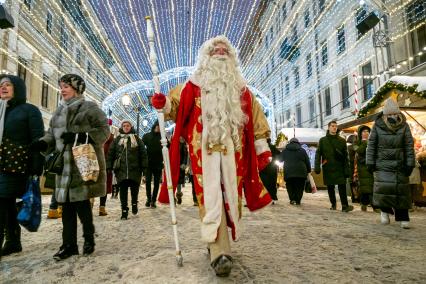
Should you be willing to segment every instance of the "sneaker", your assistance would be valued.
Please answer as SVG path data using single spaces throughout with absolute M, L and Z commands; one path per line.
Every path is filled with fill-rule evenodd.
M 54 259 L 58 261 L 63 260 L 72 256 L 73 255 L 78 255 L 78 247 L 76 246 L 62 245 L 59 250 L 53 257 Z
M 138 209 L 137 202 L 136 204 L 132 204 L 132 214 L 135 215 L 138 213 Z
M 381 212 L 381 224 L 389 224 L 390 222 L 389 214 L 384 212 Z
M 409 223 L 409 221 L 401 221 L 400 225 L 401 227 L 401 228 L 405 229 L 409 229 L 410 228 Z
M 58 211 L 58 209 L 49 209 L 47 216 L 47 219 L 56 219 L 60 218 Z
M 342 208 L 342 212 L 349 212 L 354 210 L 354 207 L 352 205 L 348 205 L 343 207 Z
M 361 210 L 365 212 L 367 211 L 367 206 L 365 205 L 361 205 Z
M 105 206 L 100 206 L 99 209 L 99 216 L 106 216 L 108 215 L 106 211 Z

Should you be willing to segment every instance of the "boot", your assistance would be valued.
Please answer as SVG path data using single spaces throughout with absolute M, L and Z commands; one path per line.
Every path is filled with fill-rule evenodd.
M 63 260 L 72 256 L 73 255 L 79 255 L 78 248 L 75 244 L 75 246 L 66 245 L 62 245 L 59 250 L 53 257 L 54 259 L 58 261 Z
M 100 206 L 99 209 L 99 216 L 106 216 L 108 215 L 106 211 L 105 206 Z
M 150 208 L 156 208 L 156 202 L 151 202 L 150 206 L 152 207 Z
M 13 253 L 17 253 L 22 251 L 21 238 L 21 229 L 19 225 L 17 225 L 14 230 L 11 231 L 7 229 L 5 231 L 5 242 L 3 247 L 1 250 L 1 255 L 5 256 Z
M 145 204 L 145 206 L 149 208 L 151 203 L 150 199 L 149 201 L 148 199 Z
M 342 208 L 342 212 L 349 212 L 354 210 L 354 207 L 352 205 L 348 205 L 343 207 Z
M 177 204 L 181 205 L 180 204 L 182 203 L 182 199 L 183 193 L 181 192 L 177 192 L 176 195 L 177 200 Z
M 93 253 L 95 249 L 95 244 L 93 236 L 89 238 L 85 238 L 84 244 L 83 247 L 83 255 L 87 256 Z
M 57 219 L 59 218 L 59 214 L 58 209 L 49 209 L 47 216 L 47 219 Z
M 121 221 L 122 220 L 127 220 L 128 216 L 128 208 L 124 208 L 126 209 L 122 209 Z
M 136 203 L 132 203 L 132 214 L 135 215 L 138 213 L 138 208 L 137 201 Z
M 232 267 L 233 264 L 232 257 L 227 255 L 220 255 L 219 257 L 214 260 L 211 264 L 211 265 L 215 271 L 216 275 L 220 277 L 226 277 L 230 274 Z

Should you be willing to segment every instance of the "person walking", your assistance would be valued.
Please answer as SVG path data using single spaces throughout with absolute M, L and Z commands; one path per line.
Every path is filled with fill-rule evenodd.
M 349 160 L 350 170 L 350 181 L 351 195 L 351 199 L 352 203 L 359 203 L 360 195 L 358 185 L 358 183 L 353 180 L 355 168 L 355 148 L 359 140 L 358 141 L 358 136 L 354 134 L 352 134 L 348 136 L 346 140 Z
M 62 173 L 56 176 L 56 185 L 55 194 L 57 202 L 62 204 L 62 222 L 63 226 L 62 237 L 62 244 L 58 252 L 53 256 L 55 260 L 62 260 L 79 253 L 77 243 L 77 215 L 82 223 L 84 240 L 83 255 L 91 255 L 95 249 L 95 242 L 94 235 L 95 231 L 90 198 L 105 196 L 106 177 L 105 162 L 103 145 L 110 135 L 106 116 L 96 103 L 85 99 L 84 94 L 86 85 L 82 77 L 75 74 L 66 74 L 59 79 L 59 86 L 62 99 L 49 124 L 49 130 L 42 139 L 33 145 L 34 149 L 44 151 L 50 146 L 61 152 L 63 149 L 63 168 Z M 100 169 L 97 181 L 84 182 L 72 156 L 72 148 L 77 137 L 77 144 L 85 144 L 88 134 L 88 142 L 94 147 Z
M 311 171 L 311 167 L 309 158 L 305 150 L 301 146 L 297 138 L 292 138 L 281 153 L 280 159 L 284 164 L 284 179 L 286 182 L 286 186 L 290 202 L 290 204 L 295 205 L 300 205 L 306 181 L 307 181 L 307 176 Z
M 262 181 L 264 185 L 271 197 L 273 201 L 272 204 L 274 204 L 278 201 L 277 192 L 277 187 L 278 167 L 275 161 L 278 161 L 281 153 L 275 146 L 275 145 L 271 143 L 271 139 L 269 138 L 268 137 L 267 142 L 272 155 L 272 162 L 268 164 L 266 168 L 261 172 L 259 173 Z
M 371 130 L 367 125 L 361 125 L 358 129 L 358 141 L 354 148 L 355 153 L 354 164 L 354 173 L 353 180 L 358 183 L 359 187 L 361 208 L 362 211 L 367 211 L 367 206 L 371 205 L 375 211 L 376 207 L 372 204 L 373 188 L 374 179 L 373 174 L 368 171 L 366 164 L 366 151 L 368 142 L 368 138 L 370 134 Z
M 132 214 L 135 215 L 138 213 L 138 199 L 139 189 L 143 172 L 145 172 L 148 165 L 147 160 L 147 156 L 145 146 L 141 139 L 137 136 L 133 127 L 129 120 L 125 120 L 121 122 L 120 134 L 115 139 L 110 148 L 107 161 L 107 170 L 113 170 L 116 177 L 119 188 L 122 213 L 121 219 L 125 221 L 128 217 L 128 189 L 130 186 L 131 198 Z
M 44 159 L 38 152 L 29 150 L 29 144 L 37 141 L 44 133 L 44 128 L 41 113 L 38 108 L 33 105 L 25 102 L 27 98 L 25 82 L 17 76 L 9 75 L 2 75 L 0 79 L 0 191 L 0 257 L 22 251 L 21 238 L 21 229 L 17 221 L 17 209 L 16 198 L 20 198 L 24 194 L 29 176 L 34 175 L 40 176 L 42 173 Z
M 326 136 L 321 138 L 315 156 L 315 173 L 320 174 L 322 168 L 324 184 L 327 185 L 328 193 L 331 204 L 330 210 L 336 210 L 336 206 L 335 185 L 338 185 L 338 189 L 343 212 L 348 212 L 353 210 L 353 206 L 348 204 L 346 189 L 346 181 L 350 176 L 350 171 L 346 141 L 338 135 L 337 121 L 330 121 L 328 124 L 328 128 Z
M 400 226 L 405 229 L 409 229 L 409 208 L 411 208 L 411 199 L 410 192 L 409 177 L 415 166 L 415 159 L 413 138 L 405 117 L 401 112 L 397 103 L 391 97 L 385 101 L 383 110 L 376 119 L 369 138 L 366 153 L 366 164 L 370 172 L 374 172 L 373 203 L 381 209 L 381 224 L 390 224 L 389 215 L 395 214 L 395 221 L 400 222 Z
M 156 208 L 156 202 L 162 173 L 163 165 L 162 147 L 161 142 L 161 137 L 159 123 L 157 120 L 153 125 L 150 132 L 145 134 L 142 139 L 146 147 L 148 160 L 148 165 L 145 176 L 146 186 L 146 195 L 147 199 L 145 205 L 147 207 Z M 153 192 L 151 187 L 152 179 L 153 177 Z

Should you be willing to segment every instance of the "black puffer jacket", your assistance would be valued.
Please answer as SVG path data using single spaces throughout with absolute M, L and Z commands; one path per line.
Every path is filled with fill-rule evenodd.
M 410 208 L 411 204 L 409 181 L 407 174 L 407 168 L 413 168 L 415 164 L 413 138 L 409 127 L 403 114 L 400 114 L 401 120 L 392 130 L 385 122 L 383 114 L 380 114 L 377 119 L 370 135 L 367 148 L 366 161 L 367 167 L 375 169 L 374 176 L 374 183 L 373 204 L 379 207 L 392 207 L 398 209 L 406 209 Z
M 290 142 L 282 152 L 280 160 L 284 162 L 284 180 L 288 180 L 290 178 L 307 178 L 307 174 L 311 172 L 311 168 L 309 158 L 305 150 L 301 147 L 300 143 L 296 142 Z
M 364 129 L 372 130 L 367 126 L 363 125 L 358 128 L 358 141 L 354 149 L 356 153 L 357 168 L 357 172 L 359 183 L 359 189 L 360 193 L 365 194 L 373 194 L 373 187 L 374 179 L 373 174 L 368 171 L 366 164 L 366 156 L 367 140 L 362 140 L 362 136 L 361 134 Z
M 7 139 L 14 145 L 26 146 L 38 140 L 44 135 L 44 127 L 41 113 L 37 107 L 31 104 L 26 103 L 26 88 L 24 82 L 17 76 L 8 75 L 6 76 L 1 76 L 0 79 L 4 77 L 8 77 L 14 86 L 14 97 L 8 101 L 8 106 L 5 115 L 4 123 L 3 142 Z M 28 169 L 27 174 L 20 174 L 4 172 L 0 172 L 0 198 L 20 197 L 24 193 L 28 174 L 41 174 L 43 166 L 44 159 L 39 152 L 30 152 L 28 164 Z
M 120 167 L 114 170 L 115 175 L 118 183 L 128 179 L 140 184 L 143 172 L 148 165 L 146 149 L 144 144 L 140 138 L 136 134 L 135 136 L 138 146 L 131 148 L 131 140 L 129 136 L 127 139 L 127 147 L 119 144 L 122 138 L 123 132 L 120 128 L 120 135 L 115 138 L 112 144 L 108 154 L 107 165 L 107 169 L 113 169 L 114 161 L 120 157 Z M 135 134 L 133 126 L 129 134 Z
M 145 134 L 142 139 L 146 147 L 148 159 L 148 167 L 152 169 L 162 169 L 163 167 L 162 147 L 161 142 L 161 135 L 159 132 L 155 132 L 154 130 L 157 125 L 158 127 L 158 122 L 156 122 L 152 127 L 150 132 Z

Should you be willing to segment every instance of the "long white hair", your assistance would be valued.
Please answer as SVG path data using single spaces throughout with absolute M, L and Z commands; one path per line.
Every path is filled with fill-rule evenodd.
M 208 128 L 208 142 L 215 144 L 222 143 L 228 134 L 228 127 L 236 150 L 240 148 L 240 131 L 248 119 L 241 107 L 241 95 L 246 83 L 242 76 L 237 59 L 236 51 L 225 36 L 218 36 L 207 41 L 200 47 L 196 70 L 190 79 L 201 88 L 203 102 L 203 112 L 205 112 L 208 121 L 202 121 Z M 225 44 L 228 50 L 228 55 L 211 55 L 215 47 L 219 43 Z

